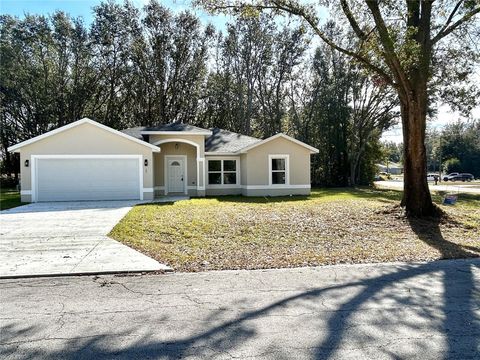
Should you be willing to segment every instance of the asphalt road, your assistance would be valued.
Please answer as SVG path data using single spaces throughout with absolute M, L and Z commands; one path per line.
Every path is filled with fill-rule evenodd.
M 165 275 L 40 278 L 17 280 L 0 280 L 0 316 L 1 330 L 0 359 L 197 359 L 252 359 L 478 359 L 480 355 L 480 259 L 466 261 L 442 261 L 425 264 L 359 265 L 260 271 L 228 271 L 187 274 L 176 273 Z
M 445 191 L 453 194 L 457 193 L 480 194 L 480 183 L 476 181 L 476 182 L 467 183 L 459 182 L 444 182 L 436 184 L 435 186 L 433 182 L 429 182 L 429 186 L 430 190 L 441 191 Z M 376 181 L 374 185 L 380 188 L 393 189 L 403 190 L 403 181 L 398 181 L 392 180 L 390 181 Z

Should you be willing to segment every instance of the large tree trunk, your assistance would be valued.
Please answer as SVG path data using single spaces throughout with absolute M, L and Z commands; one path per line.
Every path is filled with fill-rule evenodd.
M 401 100 L 401 106 L 404 148 L 404 189 L 403 198 L 401 204 L 405 209 L 408 215 L 417 216 L 421 217 L 434 215 L 434 209 L 427 181 L 427 162 L 425 145 L 426 115 L 426 106 L 419 105 L 417 101 L 413 101 L 409 101 Z

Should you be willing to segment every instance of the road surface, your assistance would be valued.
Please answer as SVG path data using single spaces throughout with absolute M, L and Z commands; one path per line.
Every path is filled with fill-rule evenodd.
M 414 264 L 359 265 L 258 271 L 225 271 L 185 274 L 120 276 L 40 278 L 0 280 L 1 324 L 0 359 L 11 359 L 293 359 L 480 359 L 480 259 Z
M 438 185 L 429 182 L 429 186 L 430 190 L 439 191 L 444 191 L 455 194 L 459 193 L 480 194 L 480 183 L 476 182 L 471 183 L 455 182 L 446 182 L 438 183 Z M 380 188 L 391 189 L 396 189 L 403 190 L 403 181 L 396 181 L 392 180 L 390 181 L 376 181 L 374 185 Z

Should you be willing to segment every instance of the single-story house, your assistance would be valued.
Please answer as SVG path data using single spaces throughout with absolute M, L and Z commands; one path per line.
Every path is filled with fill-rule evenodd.
M 25 202 L 54 201 L 137 199 L 150 200 L 157 196 L 176 194 L 195 196 L 240 194 L 252 196 L 306 195 L 310 193 L 310 155 L 319 152 L 316 148 L 281 133 L 263 140 L 219 129 L 204 129 L 186 124 L 174 123 L 151 127 L 139 127 L 118 131 L 90 119 L 85 118 L 9 147 L 8 151 L 20 153 L 21 183 L 21 200 Z
M 399 175 L 403 173 L 403 166 L 400 164 L 391 162 L 386 165 L 382 164 L 376 164 L 377 168 L 379 172 L 385 172 L 394 175 Z

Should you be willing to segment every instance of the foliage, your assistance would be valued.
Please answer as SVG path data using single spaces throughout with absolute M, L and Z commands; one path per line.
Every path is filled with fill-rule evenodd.
M 448 159 L 457 158 L 461 164 L 458 171 L 472 173 L 476 178 L 480 177 L 480 120 L 469 122 L 458 122 L 447 125 L 443 130 L 441 134 L 441 150 L 443 159 Z
M 2 108 L 0 112 L 3 159 L 2 173 L 18 174 L 18 156 L 4 151 L 8 146 L 87 116 L 116 129 L 169 122 L 185 122 L 204 127 L 216 127 L 264 138 L 280 132 L 285 132 L 320 148 L 322 152 L 313 159 L 314 183 L 335 186 L 371 182 L 370 169 L 375 160 L 368 152 L 376 146 L 380 132 L 390 124 L 394 118 L 392 92 L 385 87 L 370 80 L 358 66 L 351 64 L 345 56 L 334 52 L 327 46 L 320 46 L 313 56 L 307 51 L 310 39 L 302 25 L 294 21 L 279 22 L 269 16 L 239 17 L 228 24 L 226 34 L 216 33 L 211 26 L 203 26 L 198 18 L 189 12 L 174 14 L 156 1 L 149 2 L 142 10 L 130 4 L 107 1 L 93 8 L 94 20 L 90 26 L 59 11 L 48 17 L 29 15 L 23 19 L 7 16 L 1 16 L 1 48 L 3 56 L 0 60 Z M 329 22 L 325 30 L 333 36 L 343 36 L 340 28 Z
M 378 85 L 365 76 L 357 67 L 349 62 L 348 58 L 325 45 L 317 48 L 312 65 L 312 77 L 309 83 L 301 85 L 302 78 L 292 87 L 291 100 L 291 125 L 296 137 L 317 147 L 320 151 L 312 160 L 312 183 L 323 186 L 342 186 L 372 183 L 375 172 L 375 163 L 379 161 L 381 154 L 376 150 L 381 132 L 393 123 L 398 114 L 393 110 L 397 102 L 390 89 L 382 85 Z M 332 22 L 326 25 L 326 32 L 336 36 L 340 31 Z
M 480 9 L 479 1 L 384 1 L 356 0 L 320 1 L 330 16 L 350 27 L 358 42 L 340 42 L 322 28 L 319 14 L 321 6 L 308 1 L 286 0 L 196 0 L 209 11 L 254 16 L 258 13 L 266 12 L 273 16 L 281 14 L 293 15 L 304 21 L 323 42 L 337 51 L 350 57 L 351 61 L 360 65 L 381 82 L 394 88 L 399 100 L 404 134 L 404 180 L 406 184 L 402 204 L 412 216 L 432 216 L 435 211 L 426 179 L 427 163 L 425 147 L 425 135 L 427 114 L 437 95 L 446 101 L 468 108 L 478 100 L 478 90 L 467 81 L 480 59 L 476 42 L 480 29 L 479 22 L 474 20 Z
M 461 161 L 457 158 L 449 158 L 451 159 L 447 159 L 443 164 L 443 170 L 446 174 L 454 172 L 461 172 L 462 170 L 462 166 Z
M 401 163 L 402 161 L 402 157 L 403 153 L 402 148 L 402 144 L 398 144 L 394 142 L 384 142 L 382 145 L 382 158 L 387 160 L 390 162 Z

